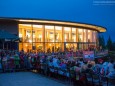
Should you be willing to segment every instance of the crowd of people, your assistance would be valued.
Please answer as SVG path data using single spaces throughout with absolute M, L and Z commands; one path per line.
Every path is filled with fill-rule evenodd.
M 58 72 L 58 74 L 63 75 L 63 73 L 66 77 L 70 77 L 70 71 L 71 71 L 75 72 L 76 76 L 75 77 L 77 81 L 78 78 L 81 78 L 76 75 L 79 75 L 81 73 L 89 73 L 100 74 L 98 75 L 102 76 L 115 79 L 115 62 L 112 60 L 107 61 L 109 62 L 102 60 L 104 59 L 98 59 L 98 61 L 92 60 L 86 60 L 82 57 L 81 57 L 83 53 L 80 51 L 74 52 L 63 52 L 53 53 L 35 52 L 28 52 L 20 51 L 20 52 L 15 50 L 11 51 L 7 50 L 0 50 L 0 69 L 4 72 L 10 71 L 11 72 L 18 71 L 16 70 L 23 69 L 31 70 L 35 69 L 38 70 L 40 69 L 46 72 L 43 73 L 47 73 L 49 72 L 54 73 L 55 71 L 54 67 L 55 68 L 60 69 Z M 66 71 L 65 75 L 64 72 L 64 71 Z M 77 57 L 80 56 L 79 58 Z

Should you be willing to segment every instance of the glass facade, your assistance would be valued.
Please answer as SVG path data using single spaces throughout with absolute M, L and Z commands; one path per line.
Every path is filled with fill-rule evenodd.
M 19 50 L 23 50 L 22 49 L 27 52 L 30 51 L 34 50 L 37 51 L 54 52 L 62 51 L 67 50 L 71 50 L 75 51 L 79 49 L 87 49 L 91 46 L 96 46 L 97 35 L 97 31 L 87 29 L 83 28 L 70 27 L 64 26 L 50 25 L 46 25 L 30 24 L 19 24 L 19 35 L 20 39 L 19 46 Z

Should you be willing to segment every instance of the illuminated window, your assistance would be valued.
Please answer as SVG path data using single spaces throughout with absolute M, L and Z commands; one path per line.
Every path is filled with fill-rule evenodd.
M 62 27 L 60 26 L 55 26 L 55 42 L 62 42 Z
M 83 42 L 83 29 L 78 29 L 78 42 Z
M 76 42 L 76 28 L 72 28 L 72 42 Z
M 54 36 L 54 26 L 51 26 L 45 25 L 45 41 L 48 42 L 54 42 L 55 41 Z
M 64 42 L 71 42 L 71 27 L 64 27 Z

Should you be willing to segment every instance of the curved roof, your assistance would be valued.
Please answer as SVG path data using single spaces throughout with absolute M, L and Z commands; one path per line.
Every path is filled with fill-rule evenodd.
M 43 20 L 39 19 L 41 20 L 37 19 L 32 19 L 26 18 L 28 19 L 22 18 L 4 18 L 7 19 L 15 20 L 21 23 L 30 23 L 39 24 L 37 23 L 42 24 L 55 25 L 69 26 L 74 27 L 83 28 L 93 30 L 95 30 L 99 32 L 106 32 L 106 28 L 103 28 L 105 27 L 95 25 L 82 23 L 72 22 L 71 22 L 66 21 L 68 22 L 64 21 L 48 20 Z M 2 19 L 4 19 L 3 17 Z

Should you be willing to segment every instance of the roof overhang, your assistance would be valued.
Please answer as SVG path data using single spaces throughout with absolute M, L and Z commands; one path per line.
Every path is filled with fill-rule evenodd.
M 79 23 L 73 22 L 59 21 L 49 20 L 43 20 L 39 19 L 41 20 L 35 19 L 24 19 L 14 18 L 10 18 L 10 20 L 14 20 L 19 22 L 20 23 L 30 23 L 34 24 L 32 23 L 39 24 L 43 24 L 56 25 L 69 26 L 74 27 L 78 27 L 92 30 L 95 30 L 99 32 L 106 32 L 106 28 L 105 28 L 101 26 L 94 25 L 90 24 Z M 5 18 L 0 18 L 3 19 Z M 6 19 L 7 19 L 7 18 L 6 17 Z

